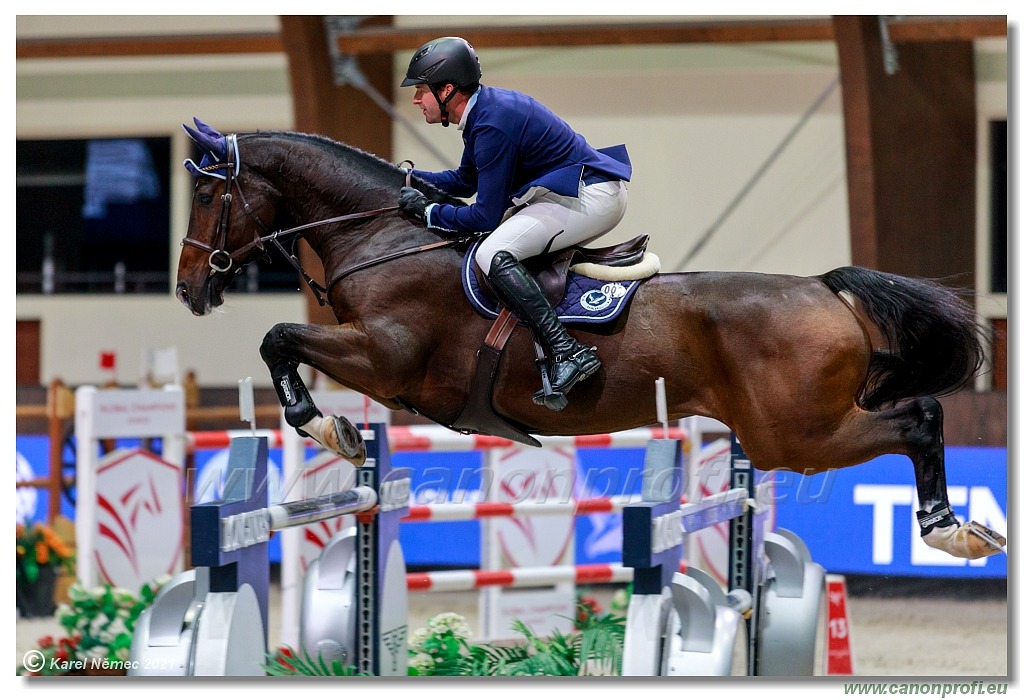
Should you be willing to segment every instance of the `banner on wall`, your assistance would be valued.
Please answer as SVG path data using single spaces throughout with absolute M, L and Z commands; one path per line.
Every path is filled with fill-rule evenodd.
M 79 562 L 86 556 L 91 556 L 100 580 L 130 591 L 138 591 L 143 584 L 181 571 L 184 561 L 185 509 L 181 498 L 182 468 L 144 450 L 135 448 L 116 450 L 102 458 L 97 465 L 95 535 L 95 550 L 91 553 L 79 553 Z

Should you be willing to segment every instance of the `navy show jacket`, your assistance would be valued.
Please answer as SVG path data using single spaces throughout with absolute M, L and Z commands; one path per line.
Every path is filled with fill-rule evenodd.
M 436 205 L 430 209 L 430 227 L 458 233 L 489 232 L 498 226 L 508 208 L 533 187 L 542 187 L 560 195 L 576 197 L 585 174 L 591 180 L 630 180 L 631 165 L 624 145 L 597 150 L 549 109 L 531 97 L 515 91 L 482 85 L 476 94 L 476 101 L 466 116 L 462 131 L 465 148 L 458 169 L 437 172 L 414 170 L 413 174 L 456 197 L 478 196 L 470 206 Z

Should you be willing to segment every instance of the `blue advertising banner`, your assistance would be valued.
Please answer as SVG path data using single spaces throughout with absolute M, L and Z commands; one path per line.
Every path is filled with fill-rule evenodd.
M 412 504 L 419 505 L 442 503 L 471 503 L 479 501 L 482 478 L 482 452 L 424 453 L 399 452 L 392 455 L 392 467 L 408 467 L 412 481 Z M 481 552 L 480 521 L 472 521 L 422 522 L 403 524 L 400 529 L 399 539 L 407 566 L 427 568 L 479 568 Z
M 577 449 L 577 498 L 596 498 L 640 494 L 645 453 L 644 448 L 618 448 L 614 449 Z M 598 513 L 576 517 L 576 564 L 607 563 L 617 563 L 622 561 L 622 517 L 621 513 Z

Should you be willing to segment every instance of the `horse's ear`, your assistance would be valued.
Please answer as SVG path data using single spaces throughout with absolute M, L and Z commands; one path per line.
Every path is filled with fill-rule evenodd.
M 198 131 L 184 124 L 182 126 L 191 139 L 205 152 L 219 160 L 223 159 L 227 154 L 227 146 L 225 137 L 214 132 L 216 136 Z
M 193 116 L 193 121 L 200 132 L 215 138 L 223 138 L 223 134 L 222 134 L 198 118 Z

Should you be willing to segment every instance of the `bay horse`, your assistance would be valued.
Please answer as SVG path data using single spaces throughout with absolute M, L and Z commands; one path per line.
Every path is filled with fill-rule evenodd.
M 964 387 L 980 370 L 984 357 L 973 309 L 954 291 L 936 282 L 847 266 L 814 277 L 736 272 L 658 273 L 640 282 L 624 313 L 606 325 L 573 328 L 577 340 L 598 347 L 602 370 L 573 389 L 569 404 L 558 412 L 532 402 L 539 382 L 533 337 L 524 325 L 505 325 L 507 342 L 494 370 L 488 407 L 521 443 L 538 444 L 532 436 L 598 434 L 651 425 L 658 421 L 654 387 L 664 377 L 668 417 L 707 416 L 728 425 L 758 469 L 815 473 L 856 465 L 890 452 L 909 456 L 915 473 L 922 536 L 929 545 L 961 558 L 979 558 L 1003 551 L 1004 537 L 979 523 L 960 524 L 948 506 L 940 397 Z M 364 456 L 358 431 L 343 417 L 320 415 L 296 369 L 304 364 L 392 409 L 406 409 L 463 432 L 488 432 L 496 423 L 484 421 L 475 430 L 463 420 L 484 338 L 493 322 L 473 310 L 462 287 L 460 272 L 467 241 L 451 241 L 403 217 L 394 204 L 409 172 L 371 154 L 320 136 L 289 132 L 261 132 L 224 135 L 197 119 L 186 131 L 204 155 L 200 163 L 184 163 L 196 178 L 189 223 L 177 271 L 176 296 L 194 315 L 204 315 L 223 303 L 226 286 L 241 267 L 302 237 L 323 263 L 326 278 L 324 286 L 303 275 L 335 312 L 337 326 L 278 323 L 269 330 L 260 348 L 291 427 L 357 464 Z M 433 201 L 462 204 L 415 178 L 411 181 Z

